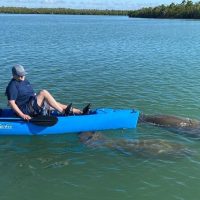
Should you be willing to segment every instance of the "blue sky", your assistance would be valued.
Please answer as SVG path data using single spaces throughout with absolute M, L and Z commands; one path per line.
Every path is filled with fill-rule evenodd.
M 37 7 L 56 7 L 75 8 L 79 8 L 84 9 L 82 8 L 89 9 L 124 9 L 122 10 L 131 9 L 137 9 L 143 7 L 154 6 L 162 4 L 169 4 L 173 2 L 177 3 L 181 3 L 183 1 L 181 0 L 0 0 L 0 6 L 8 6 Z M 197 1 L 193 0 L 193 3 Z

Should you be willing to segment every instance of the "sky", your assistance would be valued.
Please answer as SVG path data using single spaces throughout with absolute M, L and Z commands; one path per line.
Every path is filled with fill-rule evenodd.
M 164 4 L 169 4 L 173 2 L 176 3 L 180 3 L 183 1 L 181 0 L 0 0 L 0 6 L 5 6 L 26 7 L 45 7 L 56 8 L 60 7 L 64 8 L 85 9 L 106 9 L 125 10 L 129 10 L 138 9 L 142 7 L 150 7 L 159 5 Z M 194 0 L 193 0 L 193 2 L 198 2 Z

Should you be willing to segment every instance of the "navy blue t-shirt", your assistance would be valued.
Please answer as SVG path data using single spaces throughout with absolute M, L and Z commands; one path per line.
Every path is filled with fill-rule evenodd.
M 12 79 L 9 83 L 6 89 L 6 93 L 8 100 L 15 100 L 15 102 L 18 106 L 19 108 L 24 107 L 22 106 L 26 104 L 30 101 L 28 100 L 35 95 L 34 91 L 31 85 L 28 80 L 20 81 L 18 81 L 14 79 Z

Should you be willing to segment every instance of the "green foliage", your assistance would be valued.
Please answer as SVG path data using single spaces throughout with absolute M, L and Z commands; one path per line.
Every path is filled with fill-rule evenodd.
M 13 14 L 53 14 L 72 15 L 128 15 L 128 11 L 120 10 L 104 10 L 86 9 L 78 9 L 60 8 L 35 8 L 17 7 L 0 7 L 0 13 Z
M 183 0 L 181 4 L 178 4 L 172 3 L 168 6 L 163 5 L 152 8 L 151 7 L 147 8 L 143 8 L 139 10 L 131 11 L 128 12 L 128 16 L 130 17 L 149 18 L 175 18 L 194 19 L 200 19 L 200 2 L 194 3 L 192 1 L 188 0 Z

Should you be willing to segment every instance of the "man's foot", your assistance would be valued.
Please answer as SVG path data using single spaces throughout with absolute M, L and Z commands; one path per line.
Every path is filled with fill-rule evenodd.
M 78 109 L 74 108 L 73 107 L 72 111 L 74 115 L 81 115 L 82 113 L 82 111 Z

